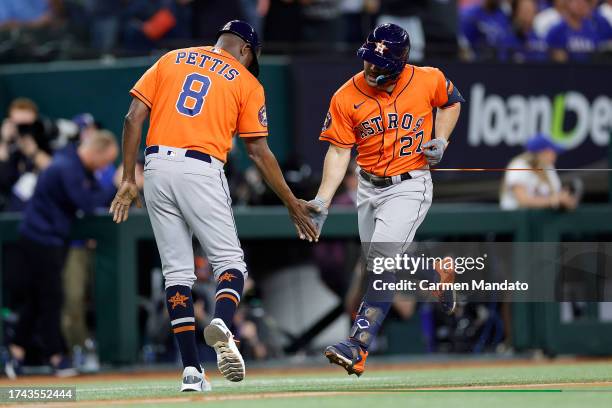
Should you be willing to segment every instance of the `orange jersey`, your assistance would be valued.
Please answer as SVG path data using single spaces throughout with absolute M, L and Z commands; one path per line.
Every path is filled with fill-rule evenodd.
M 357 146 L 357 164 L 366 171 L 377 176 L 393 176 L 413 170 L 427 167 L 427 162 L 422 152 L 421 146 L 431 139 L 433 124 L 433 108 L 443 107 L 448 101 L 454 85 L 447 80 L 442 72 L 435 68 L 406 65 L 391 94 L 371 87 L 366 83 L 363 72 L 357 74 L 347 82 L 333 95 L 320 138 L 340 147 L 349 148 Z
M 268 135 L 264 90 L 256 78 L 238 61 L 224 50 L 212 47 L 195 47 L 171 51 L 163 56 L 151 67 L 145 73 L 130 91 L 131 95 L 144 103 L 151 109 L 149 129 L 146 140 L 147 146 L 160 145 L 197 150 L 208 154 L 222 161 L 226 161 L 227 154 L 231 148 L 233 135 L 237 133 L 242 137 L 256 137 Z

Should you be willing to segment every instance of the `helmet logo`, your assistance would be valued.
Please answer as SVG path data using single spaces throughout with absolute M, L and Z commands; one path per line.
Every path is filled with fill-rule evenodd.
M 382 41 L 381 42 L 377 42 L 376 45 L 375 52 L 381 54 L 379 55 L 383 55 L 385 50 L 388 49 Z

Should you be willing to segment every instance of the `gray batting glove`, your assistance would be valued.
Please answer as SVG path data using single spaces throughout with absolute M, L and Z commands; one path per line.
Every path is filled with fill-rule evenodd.
M 429 164 L 433 166 L 438 164 L 442 159 L 445 149 L 447 145 L 447 142 L 441 139 L 434 138 L 429 141 L 423 145 L 423 152 Z
M 320 198 L 316 198 L 308 202 L 309 206 L 311 220 L 317 229 L 318 235 L 320 235 L 323 225 L 328 215 L 328 209 L 326 206 L 326 202 Z

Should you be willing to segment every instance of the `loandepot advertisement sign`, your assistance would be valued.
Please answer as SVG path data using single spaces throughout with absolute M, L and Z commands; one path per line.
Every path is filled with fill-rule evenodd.
M 597 146 L 604 147 L 609 144 L 612 130 L 612 95 L 601 94 L 591 98 L 576 90 L 558 93 L 553 96 L 534 94 L 502 96 L 488 90 L 484 83 L 474 83 L 467 94 L 467 99 L 469 106 L 469 119 L 467 137 L 469 146 L 474 147 L 486 146 L 490 147 L 509 146 L 521 146 L 533 135 L 540 132 L 551 135 L 553 139 L 569 150 L 589 142 Z

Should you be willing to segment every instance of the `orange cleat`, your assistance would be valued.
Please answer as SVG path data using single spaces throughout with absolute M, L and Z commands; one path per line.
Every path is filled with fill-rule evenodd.
M 354 374 L 359 377 L 362 375 L 365 370 L 365 364 L 368 354 L 369 353 L 358 344 L 349 340 L 327 347 L 324 353 L 331 363 L 336 364 L 342 367 L 347 371 L 349 375 Z

